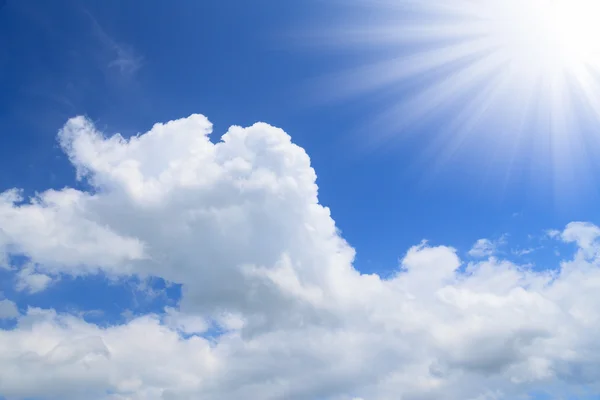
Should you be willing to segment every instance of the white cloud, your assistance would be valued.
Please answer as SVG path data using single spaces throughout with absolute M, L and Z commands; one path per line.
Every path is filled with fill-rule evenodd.
M 581 250 L 588 251 L 594 250 L 598 247 L 596 242 L 600 234 L 600 228 L 590 223 L 578 222 L 571 222 L 562 233 L 561 236 L 563 240 L 568 243 L 576 243 Z
M 545 232 L 548 237 L 553 239 L 558 237 L 561 235 L 561 231 L 553 229 L 549 230 L 548 230 Z
M 261 123 L 248 128 L 233 127 L 216 145 L 207 138 L 212 126 L 202 115 L 154 126 L 151 131 L 128 140 L 115 136 L 106 138 L 82 117 L 70 120 L 60 134 L 60 142 L 80 176 L 94 186 L 94 193 L 68 189 L 45 192 L 27 204 L 18 204 L 15 191 L 4 193 L 0 208 L 0 226 L 7 226 L 1 242 L 5 251 L 25 253 L 37 266 L 39 274 L 91 274 L 101 269 L 113 275 L 157 276 L 184 285 L 181 306 L 160 316 L 148 315 L 105 329 L 76 317 L 33 308 L 18 318 L 17 328 L 0 332 L 0 392 L 9 398 L 112 399 L 191 399 L 342 400 L 513 399 L 535 390 L 572 390 L 585 384 L 599 391 L 600 350 L 594 333 L 600 330 L 600 255 L 593 225 L 569 225 L 561 235 L 580 249 L 573 259 L 564 263 L 554 272 L 539 272 L 494 258 L 469 264 L 465 273 L 458 272 L 462 262 L 453 248 L 421 244 L 408 250 L 396 274 L 390 279 L 361 274 L 353 268 L 354 250 L 340 236 L 327 208 L 318 203 L 316 177 L 307 155 L 283 131 Z M 210 339 L 188 333 L 206 333 L 214 323 L 225 334 Z
M 516 249 L 512 251 L 513 254 L 518 256 L 522 256 L 529 255 L 540 249 L 540 247 L 530 247 L 528 248 Z
M 63 270 L 69 267 L 69 273 L 86 273 L 100 266 L 105 270 L 117 265 L 122 272 L 124 261 L 143 258 L 143 248 L 137 239 L 120 237 L 105 226 L 84 217 L 84 208 L 94 197 L 70 188 L 59 191 L 51 190 L 44 192 L 24 205 L 20 203 L 23 199 L 17 190 L 10 190 L 0 194 L 0 218 L 2 229 L 2 237 L 0 237 L 0 247 L 5 247 L 1 250 L 27 254 L 48 269 Z
M 186 315 L 173 308 L 169 307 L 165 309 L 166 315 L 164 319 L 165 324 L 172 329 L 179 331 L 185 334 L 202 334 L 209 330 L 211 324 L 203 318 L 196 315 Z
M 12 319 L 18 317 L 19 315 L 18 309 L 15 303 L 9 300 L 3 299 L 5 300 L 0 300 L 0 320 L 5 319 Z
M 496 252 L 497 248 L 496 243 L 488 239 L 479 239 L 473 246 L 468 253 L 471 257 L 482 258 L 492 256 Z
M 85 11 L 86 15 L 90 18 L 92 31 L 97 38 L 106 55 L 108 61 L 107 68 L 116 68 L 122 76 L 129 77 L 134 75 L 143 65 L 144 58 L 138 54 L 132 46 L 118 42 L 112 37 L 108 33 L 101 25 L 95 17 L 89 11 Z
M 18 272 L 16 276 L 16 290 L 21 291 L 25 291 L 29 293 L 36 293 L 40 292 L 44 290 L 53 283 L 53 279 L 49 276 L 45 274 L 37 273 L 32 265 L 27 265 Z

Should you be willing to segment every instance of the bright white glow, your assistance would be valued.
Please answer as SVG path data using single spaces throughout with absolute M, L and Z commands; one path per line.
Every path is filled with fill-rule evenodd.
M 460 150 L 469 149 L 468 154 L 495 167 L 515 168 L 519 159 L 535 159 L 534 171 L 551 171 L 553 178 L 574 183 L 573 176 L 589 176 L 583 165 L 583 156 L 598 145 L 595 126 L 600 120 L 600 0 L 356 0 L 352 4 L 362 8 L 358 13 L 353 8 L 346 27 L 335 26 L 333 36 L 337 45 L 357 47 L 367 50 L 363 59 L 374 54 L 374 50 L 383 50 L 384 56 L 329 80 L 336 87 L 329 91 L 337 96 L 364 95 L 371 91 L 383 90 L 387 93 L 397 88 L 396 101 L 383 107 L 368 132 L 378 132 L 376 144 L 400 134 L 418 132 L 417 124 L 433 124 L 426 132 L 436 132 L 438 136 L 431 144 L 436 164 L 446 162 Z
M 505 52 L 510 62 L 515 64 L 517 72 L 538 71 L 555 71 L 559 69 L 579 68 L 584 65 L 595 62 L 599 52 L 600 25 L 597 18 L 600 14 L 600 3 L 592 0 L 503 0 L 505 1 L 481 2 L 481 13 L 483 24 L 487 29 L 491 39 Z

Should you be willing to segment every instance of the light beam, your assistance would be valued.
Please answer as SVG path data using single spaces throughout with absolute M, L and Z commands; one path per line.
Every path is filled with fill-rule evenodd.
M 583 159 L 593 149 L 600 149 L 597 133 L 600 119 L 600 0 L 356 0 L 351 4 L 365 8 L 351 10 L 344 26 L 336 26 L 333 35 L 338 45 L 357 47 L 383 56 L 351 71 L 340 74 L 333 80 L 338 94 L 346 96 L 362 96 L 375 91 L 396 92 L 375 119 L 376 142 L 419 131 L 415 126 L 435 123 L 438 137 L 429 144 L 438 150 L 437 161 L 447 160 L 461 148 L 477 149 L 481 154 L 492 153 L 503 166 L 513 166 L 517 157 L 537 157 L 538 167 L 552 172 L 558 180 L 569 181 L 586 163 Z

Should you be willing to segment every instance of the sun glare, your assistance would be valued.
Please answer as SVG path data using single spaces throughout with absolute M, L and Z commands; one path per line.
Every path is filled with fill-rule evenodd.
M 480 14 L 482 18 L 483 34 L 488 34 L 490 39 L 504 52 L 508 62 L 512 64 L 516 73 L 527 73 L 533 70 L 539 73 L 546 71 L 573 72 L 582 67 L 597 64 L 600 47 L 600 24 L 597 18 L 600 14 L 600 2 L 589 0 L 505 0 L 492 2 L 481 2 Z
M 594 61 L 594 58 L 598 56 L 600 32 L 600 26 L 598 19 L 600 12 L 600 2 L 593 0 L 560 0 L 554 2 L 552 9 L 551 21 L 558 45 L 563 53 L 577 61 L 583 62 Z
M 349 13 L 355 17 L 334 28 L 333 36 L 337 44 L 369 50 L 363 54 L 376 57 L 363 65 L 340 74 L 331 81 L 337 96 L 361 96 L 376 91 L 391 93 L 397 88 L 396 96 L 381 108 L 368 131 L 376 145 L 399 136 L 424 131 L 415 127 L 420 124 L 433 124 L 425 132 L 436 132 L 437 138 L 427 143 L 442 155 L 435 157 L 435 163 L 446 162 L 469 144 L 469 154 L 483 154 L 486 149 L 493 154 L 479 157 L 487 162 L 492 156 L 499 160 L 493 164 L 513 168 L 517 158 L 537 159 L 536 171 L 549 171 L 565 183 L 585 174 L 570 167 L 581 167 L 585 156 L 592 161 L 599 158 L 588 155 L 592 149 L 600 151 L 600 143 L 597 126 L 600 122 L 600 0 L 355 0 L 352 4 L 369 9 Z

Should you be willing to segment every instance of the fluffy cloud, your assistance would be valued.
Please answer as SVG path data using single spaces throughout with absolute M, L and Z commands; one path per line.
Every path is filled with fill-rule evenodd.
M 490 256 L 494 254 L 496 250 L 496 245 L 491 240 L 487 239 L 479 239 L 473 246 L 469 252 L 469 255 L 473 257 L 481 258 Z
M 16 189 L 0 196 L 0 252 L 25 255 L 36 268 L 34 273 L 52 276 L 94 274 L 101 270 L 113 276 L 157 276 L 184 286 L 179 309 L 168 308 L 162 315 L 145 315 L 120 325 L 100 327 L 73 316 L 32 308 L 18 318 L 16 328 L 0 332 L 0 393 L 12 399 L 192 399 L 225 400 L 242 398 L 307 400 L 312 399 L 342 400 L 513 399 L 541 389 L 573 391 L 586 387 L 600 389 L 600 351 L 594 333 L 600 330 L 600 279 L 598 241 L 600 229 L 590 224 L 570 224 L 559 237 L 578 246 L 575 257 L 552 270 L 538 271 L 495 259 L 469 264 L 464 271 L 454 248 L 421 244 L 408 250 L 392 278 L 361 274 L 353 268 L 354 250 L 341 238 L 327 208 L 319 204 L 315 173 L 305 152 L 282 131 L 265 124 L 232 128 L 215 144 L 208 139 L 212 127 L 201 115 L 154 126 L 149 132 L 127 140 L 119 136 L 105 137 L 85 118 L 70 119 L 58 136 L 78 175 L 94 188 L 88 192 L 71 189 L 44 192 L 25 203 Z
M 15 318 L 19 316 L 18 308 L 16 306 L 14 302 L 4 299 L 5 300 L 0 300 L 0 320 L 3 319 L 11 319 Z
M 21 268 L 21 270 L 17 274 L 16 290 L 21 291 L 25 291 L 31 293 L 36 293 L 44 290 L 52 283 L 53 279 L 49 276 L 44 274 L 36 273 L 34 268 L 32 265 L 28 265 Z
M 468 253 L 471 257 L 478 258 L 482 258 L 489 257 L 494 255 L 498 252 L 498 248 L 505 244 L 506 240 L 505 234 L 496 240 L 492 240 L 484 238 L 477 240 L 473 246 Z
M 107 270 L 118 265 L 121 272 L 125 261 L 142 258 L 143 248 L 137 239 L 120 237 L 108 228 L 86 217 L 84 209 L 94 196 L 72 189 L 65 189 L 61 191 L 49 190 L 24 203 L 19 190 L 13 189 L 0 194 L 0 219 L 2 228 L 0 232 L 0 254 L 7 253 L 25 254 L 49 270 L 68 272 L 74 274 L 85 273 L 96 270 L 99 266 Z

